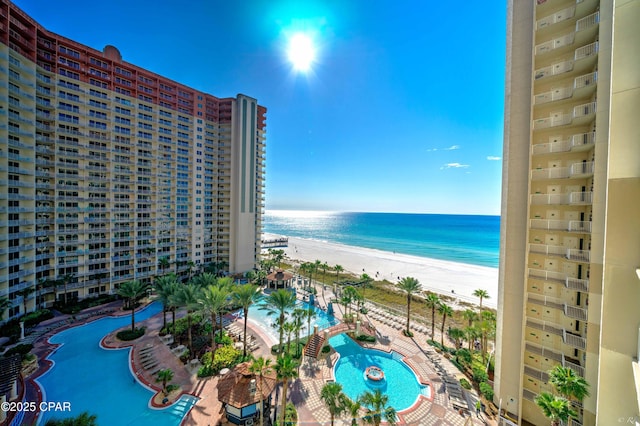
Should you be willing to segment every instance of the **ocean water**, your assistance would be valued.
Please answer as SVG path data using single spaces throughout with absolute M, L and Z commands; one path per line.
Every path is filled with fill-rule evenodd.
M 268 233 L 318 240 L 430 258 L 498 268 L 500 221 L 500 216 L 387 213 L 326 212 L 268 210 L 263 217 L 263 232 Z

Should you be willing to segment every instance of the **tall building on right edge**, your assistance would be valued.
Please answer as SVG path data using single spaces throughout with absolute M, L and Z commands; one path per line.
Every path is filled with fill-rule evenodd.
M 559 364 L 572 369 L 590 383 L 590 396 L 574 406 L 580 417 L 573 424 L 593 425 L 640 424 L 640 376 L 638 368 L 640 304 L 640 0 L 508 0 L 503 183 L 498 314 L 495 378 L 495 401 L 516 424 L 549 424 L 534 400 L 539 393 L 552 390 L 547 371 Z

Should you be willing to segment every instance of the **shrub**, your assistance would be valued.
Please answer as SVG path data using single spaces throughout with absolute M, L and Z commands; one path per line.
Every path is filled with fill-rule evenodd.
M 10 338 L 11 343 L 18 341 L 21 331 L 18 319 L 13 319 L 8 321 L 0 327 L 0 336 L 5 336 Z
M 479 384 L 479 388 L 482 395 L 489 401 L 493 401 L 494 393 L 494 391 L 492 387 L 486 382 L 482 382 Z
M 473 371 L 473 379 L 476 383 L 480 383 L 485 382 L 488 380 L 488 376 L 484 369 L 478 367 L 474 367 L 472 371 Z
M 284 426 L 293 426 L 297 424 L 298 417 L 297 415 L 297 411 L 293 403 L 289 402 L 286 404 L 285 413 Z
M 216 334 L 215 339 L 216 343 L 224 345 L 229 345 L 233 344 L 233 340 L 227 333 L 223 333 L 221 336 L 218 332 L 218 334 Z
M 35 311 L 25 315 L 20 319 L 25 322 L 25 327 L 31 327 L 36 325 L 45 320 L 53 318 L 54 314 L 50 311 L 46 309 Z
M 468 349 L 460 349 L 456 352 L 456 356 L 459 364 L 463 366 L 468 366 L 471 364 L 472 360 L 472 356 Z
M 460 385 L 465 389 L 470 390 L 472 387 L 470 383 L 467 379 L 463 378 L 461 379 L 460 380 Z
M 22 360 L 24 360 L 27 354 L 33 349 L 33 345 L 31 344 L 19 344 L 11 348 L 5 352 L 4 357 L 8 357 L 15 354 L 19 354 Z
M 216 374 L 223 368 L 233 368 L 241 359 L 243 353 L 232 346 L 223 346 L 216 351 L 214 359 L 212 360 L 210 351 L 208 352 L 200 359 L 203 365 L 198 372 L 198 377 L 208 377 Z
M 175 384 L 168 384 L 166 388 L 168 394 L 176 390 L 180 389 L 180 386 Z
M 324 354 L 329 353 L 331 348 L 330 347 L 329 345 L 325 345 L 324 347 L 323 345 L 322 352 Z
M 408 333 L 407 330 L 403 330 L 403 335 L 405 335 L 407 337 L 413 337 L 414 335 L 414 333 L 410 331 Z
M 359 335 L 355 338 L 359 341 L 368 342 L 374 343 L 376 340 L 375 336 L 365 335 L 367 334 L 362 334 L 360 335 Z
M 145 333 L 146 328 L 144 327 L 140 327 L 142 328 L 137 328 L 133 330 L 133 331 L 129 329 L 123 330 L 117 333 L 116 336 L 119 339 L 123 341 L 129 341 L 134 340 L 144 335 Z

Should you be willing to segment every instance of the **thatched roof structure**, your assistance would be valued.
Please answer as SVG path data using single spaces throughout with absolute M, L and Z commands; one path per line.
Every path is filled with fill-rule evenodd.
M 218 394 L 218 400 L 234 407 L 240 408 L 259 403 L 261 399 L 265 399 L 272 393 L 276 386 L 277 382 L 275 370 L 263 374 L 262 379 L 256 374 L 249 372 L 250 363 L 246 362 L 238 365 L 232 370 L 220 378 L 217 386 Z M 255 392 L 251 392 L 251 382 L 255 378 Z
M 266 276 L 268 277 L 265 278 L 270 281 L 287 281 L 291 280 L 294 276 L 294 275 L 281 269 L 279 269 Z

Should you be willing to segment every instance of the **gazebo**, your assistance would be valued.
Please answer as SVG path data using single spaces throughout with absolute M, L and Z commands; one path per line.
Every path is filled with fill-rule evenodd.
M 281 269 L 279 269 L 266 276 L 267 284 L 267 288 L 272 288 L 276 289 L 283 288 L 287 288 L 291 287 L 292 281 L 294 275 L 290 273 L 286 272 Z
M 275 369 L 264 373 L 261 378 L 258 374 L 250 372 L 250 363 L 246 362 L 238 365 L 232 370 L 220 378 L 217 386 L 218 396 L 218 400 L 223 403 L 227 419 L 230 423 L 241 425 L 253 425 L 260 416 L 263 411 L 268 415 L 271 404 L 271 395 L 277 384 Z M 260 407 L 260 401 L 263 401 L 263 408 Z

